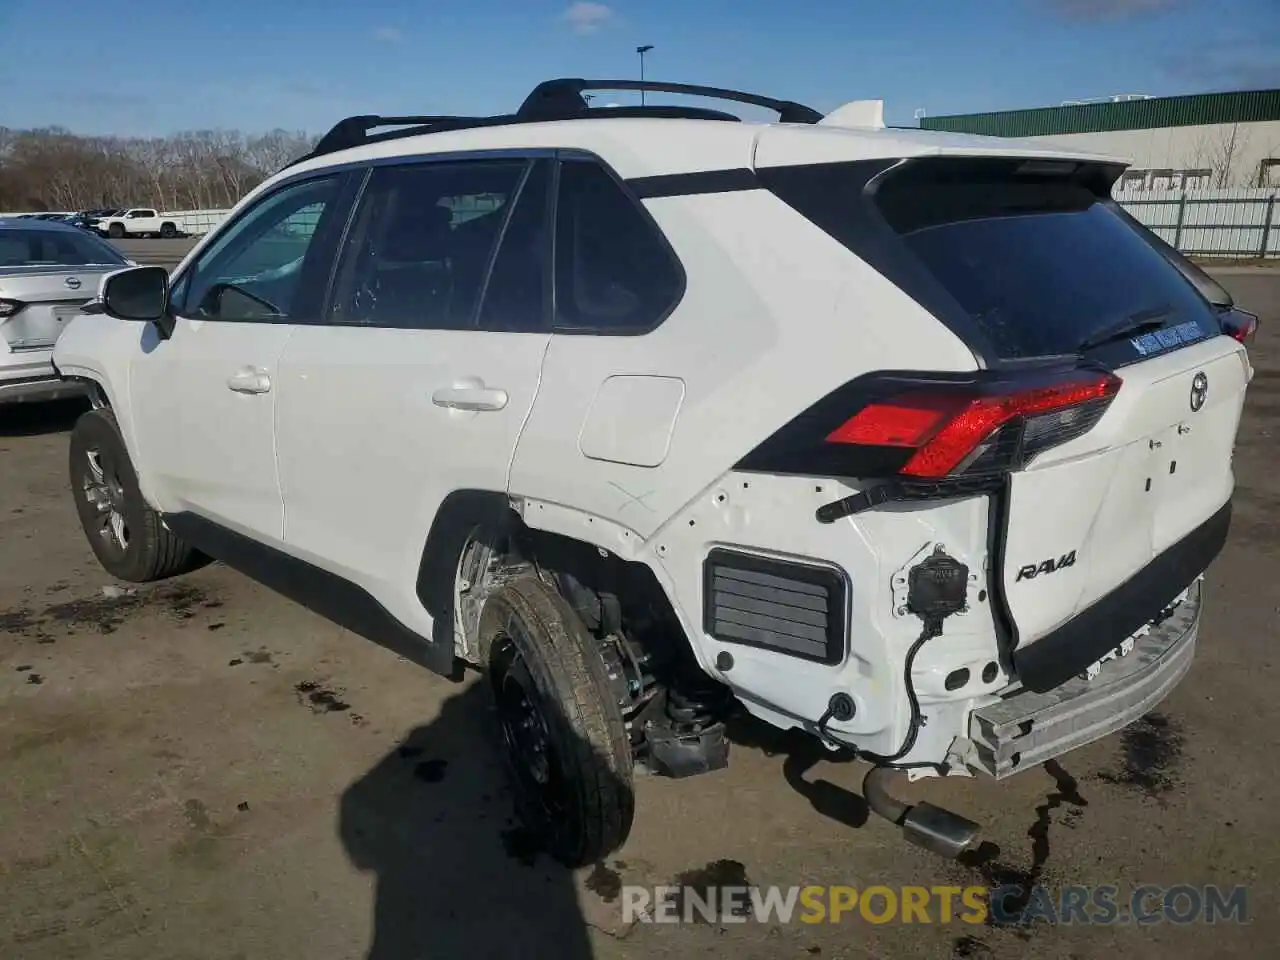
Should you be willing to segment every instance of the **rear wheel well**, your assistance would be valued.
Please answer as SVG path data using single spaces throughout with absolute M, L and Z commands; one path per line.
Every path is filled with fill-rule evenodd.
M 452 493 L 437 512 L 418 568 L 417 595 L 433 619 L 433 640 L 473 667 L 489 669 L 491 635 L 481 627 L 487 602 L 515 580 L 537 579 L 564 600 L 564 615 L 574 615 L 600 655 L 610 697 L 622 713 L 635 759 L 648 763 L 654 771 L 682 777 L 723 767 L 729 756 L 724 721 L 736 706 L 730 689 L 704 672 L 670 599 L 649 565 L 630 561 L 592 543 L 526 526 L 504 493 L 471 490 Z
M 628 561 L 594 544 L 527 526 L 503 493 L 470 490 L 453 492 L 440 507 L 426 542 L 417 577 L 417 596 L 436 624 L 434 641 L 453 645 L 458 656 L 476 666 L 488 659 L 477 633 L 485 599 L 512 577 L 533 575 L 554 587 L 577 615 L 588 632 L 603 643 L 610 637 L 624 639 L 631 653 L 649 662 L 665 678 L 693 674 L 706 679 L 694 658 L 692 645 L 668 596 L 651 569 L 644 562 Z

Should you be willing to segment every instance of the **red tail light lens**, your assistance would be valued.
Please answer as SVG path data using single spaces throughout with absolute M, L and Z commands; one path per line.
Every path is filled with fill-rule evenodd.
M 976 392 L 970 388 L 949 392 L 933 390 L 900 394 L 887 401 L 870 403 L 825 437 L 828 443 L 884 447 L 912 448 L 913 452 L 897 471 L 899 475 L 924 479 L 938 479 L 976 467 L 983 470 L 1010 468 L 1015 455 L 1027 460 L 1033 454 L 1079 436 L 1091 429 L 1120 388 L 1121 380 L 1112 374 L 1099 372 L 1080 375 L 1050 384 L 1006 392 Z M 1017 425 L 1021 433 L 1010 443 L 995 443 L 1004 427 Z
M 1221 316 L 1221 323 L 1223 331 L 1239 342 L 1246 345 L 1252 342 L 1258 328 L 1259 321 L 1257 316 L 1234 307 Z

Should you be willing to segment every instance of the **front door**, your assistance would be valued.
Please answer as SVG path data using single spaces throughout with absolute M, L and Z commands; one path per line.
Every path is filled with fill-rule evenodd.
M 506 156 L 485 160 L 416 162 L 374 168 L 353 218 L 324 324 L 296 330 L 280 362 L 279 460 L 286 511 L 285 549 L 366 588 L 397 618 L 423 636 L 432 636 L 430 619 L 416 595 L 416 576 L 427 534 L 442 503 L 454 490 L 506 491 L 509 464 L 538 388 L 540 368 L 548 340 L 546 230 L 549 180 L 548 161 Z
M 159 506 L 168 512 L 191 512 L 259 539 L 279 541 L 283 536 L 284 514 L 276 465 L 275 434 L 278 362 L 296 324 L 316 319 L 319 297 L 332 266 L 334 236 L 340 233 L 345 177 L 330 175 L 288 184 L 270 193 L 238 215 L 174 281 L 172 336 L 163 340 L 155 327 L 146 327 L 147 342 L 131 364 L 130 395 L 139 452 L 148 465 Z

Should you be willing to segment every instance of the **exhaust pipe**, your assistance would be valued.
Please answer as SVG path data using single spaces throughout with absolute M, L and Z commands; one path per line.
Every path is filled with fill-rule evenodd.
M 888 781 L 898 772 L 895 768 L 881 766 L 872 768 L 865 776 L 862 787 L 863 796 L 870 810 L 901 827 L 907 841 L 953 860 L 975 844 L 980 830 L 979 824 L 943 808 L 924 802 L 910 805 L 894 797 L 888 790 Z

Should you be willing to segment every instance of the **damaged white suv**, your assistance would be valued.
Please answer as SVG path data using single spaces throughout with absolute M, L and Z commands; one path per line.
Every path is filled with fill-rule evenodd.
M 71 488 L 90 543 L 108 572 L 132 582 L 170 576 L 211 555 L 447 676 L 468 662 L 488 675 L 522 813 L 565 863 L 589 863 L 622 843 L 631 824 L 633 764 L 680 777 L 727 763 L 726 716 L 736 707 L 871 762 L 866 799 L 930 848 L 953 855 L 974 841 L 977 825 L 933 806 L 898 804 L 882 782 L 892 772 L 1009 775 L 1125 726 L 1167 694 L 1190 665 L 1202 606 L 1201 577 L 1228 535 L 1233 445 L 1251 369 L 1244 344 L 1255 324 L 1210 279 L 1129 218 L 1109 198 L 1124 162 L 1013 141 L 884 128 L 873 105 L 854 102 L 827 116 L 790 101 L 680 84 L 563 80 L 541 84 L 515 114 L 497 117 L 353 117 L 337 125 L 311 154 L 261 185 L 172 273 L 142 266 L 106 278 L 95 311 L 66 330 L 54 354 L 61 376 L 87 381 L 96 402 L 71 435 Z M 583 90 L 640 88 L 771 107 L 779 123 L 748 123 L 714 108 L 652 105 L 587 109 Z

